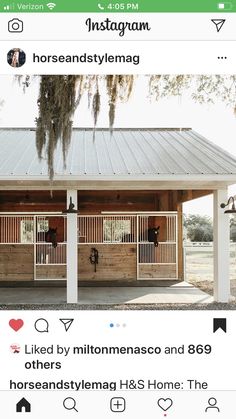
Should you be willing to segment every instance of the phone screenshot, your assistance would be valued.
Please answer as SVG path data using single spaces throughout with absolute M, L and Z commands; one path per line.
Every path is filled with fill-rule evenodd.
M 236 287 L 236 2 L 211 0 L 127 1 L 89 0 L 21 1 L 1 0 L 0 7 L 0 370 L 0 417 L 4 419 L 78 418 L 131 419 L 233 419 L 235 415 Z

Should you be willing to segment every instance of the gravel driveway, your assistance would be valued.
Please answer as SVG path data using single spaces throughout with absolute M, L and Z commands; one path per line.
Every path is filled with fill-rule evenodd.
M 236 304 L 234 303 L 227 304 L 217 303 L 212 303 L 210 304 L 152 304 L 144 304 L 135 305 L 137 304 L 117 305 L 84 305 L 71 304 L 68 306 L 67 304 L 49 305 L 21 305 L 19 308 L 19 305 L 1 305 L 0 310 L 79 310 L 128 310 L 126 311 L 135 310 L 236 310 Z

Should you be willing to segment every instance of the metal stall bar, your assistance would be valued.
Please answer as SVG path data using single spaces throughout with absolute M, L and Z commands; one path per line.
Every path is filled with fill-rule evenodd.
M 137 214 L 138 221 L 137 223 L 139 230 L 137 235 L 138 247 L 137 264 L 138 262 L 137 271 L 137 278 L 140 279 L 178 279 L 178 245 L 177 241 L 178 237 L 177 212 L 150 212 L 152 213 Z M 151 240 L 151 235 L 150 230 L 157 229 L 158 223 L 158 217 L 162 217 L 162 225 L 160 233 L 161 239 L 158 243 L 157 247 Z M 157 225 L 151 229 L 150 217 L 155 217 Z

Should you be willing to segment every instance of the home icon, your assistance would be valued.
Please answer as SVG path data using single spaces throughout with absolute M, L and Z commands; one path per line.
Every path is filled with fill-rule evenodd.
M 16 412 L 31 412 L 31 404 L 24 398 L 22 398 L 16 405 Z

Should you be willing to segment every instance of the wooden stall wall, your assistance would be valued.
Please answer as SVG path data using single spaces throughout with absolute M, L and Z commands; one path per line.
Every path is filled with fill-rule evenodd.
M 0 191 L 0 211 L 3 212 L 43 212 L 56 212 L 65 210 L 66 206 L 66 191 L 52 191 L 54 192 L 46 191 L 12 191 Z
M 140 265 L 139 272 L 140 279 L 144 278 L 147 279 L 154 279 L 152 278 L 159 279 L 176 279 L 176 266 L 174 265 L 160 265 L 150 264 L 148 265 Z
M 182 203 L 209 194 L 213 191 L 173 191 L 169 190 L 163 191 L 95 191 L 85 190 L 78 192 L 78 201 L 80 214 L 100 214 L 105 211 L 121 212 L 150 211 L 178 211 L 178 275 L 179 279 L 183 278 L 183 260 L 182 251 L 183 247 L 182 226 Z M 82 244 L 79 251 L 79 274 L 81 279 L 92 280 L 102 278 L 116 279 L 121 277 L 128 281 L 136 278 L 136 252 L 135 245 L 129 244 L 97 245 L 100 255 L 97 274 L 93 272 L 93 266 L 89 262 L 89 258 L 91 246 Z M 49 191 L 12 191 L 0 191 L 0 212 L 36 212 L 40 211 L 47 212 L 54 212 L 63 211 L 66 207 L 66 191 L 53 191 L 52 195 Z M 33 245 L 22 244 L 20 245 L 0 245 L 0 280 L 33 280 Z M 38 268 L 38 277 L 44 279 L 53 277 L 66 278 L 66 266 L 55 266 L 55 271 L 52 275 L 53 267 L 42 266 Z M 166 220 L 153 217 L 153 226 L 160 225 L 160 232 L 159 241 L 165 241 Z M 61 241 L 63 237 L 63 228 L 62 221 L 58 225 L 58 220 L 50 219 L 50 227 L 58 227 L 58 240 Z M 84 239 L 81 237 L 81 245 Z
M 48 279 L 55 280 L 66 279 L 66 265 L 50 265 L 44 264 L 46 265 L 40 265 L 36 266 L 36 276 L 37 280 L 43 280 Z
M 95 246 L 98 251 L 99 257 L 98 264 L 95 273 L 95 268 L 93 264 L 91 264 L 89 259 L 91 252 L 91 245 L 83 245 L 79 246 L 79 253 L 78 270 L 79 280 L 91 281 L 98 280 L 114 280 L 135 281 L 137 273 L 136 256 L 136 244 L 97 244 Z
M 99 214 L 104 211 L 120 212 L 135 211 L 153 211 L 157 210 L 157 196 L 156 192 L 150 191 L 78 191 L 78 203 L 80 214 Z
M 34 276 L 34 249 L 33 245 L 23 244 L 19 245 L 5 244 L 0 244 L 0 281 L 29 281 L 33 280 Z

